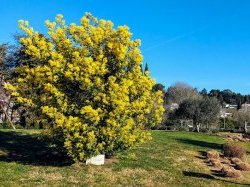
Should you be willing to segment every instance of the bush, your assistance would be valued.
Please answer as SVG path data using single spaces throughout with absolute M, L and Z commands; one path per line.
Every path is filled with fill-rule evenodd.
M 245 148 L 237 143 L 229 142 L 225 143 L 223 146 L 223 150 L 224 156 L 229 157 L 233 157 L 240 158 L 240 159 L 244 157 L 246 153 L 246 152 Z
M 232 157 L 231 162 L 234 164 L 242 162 L 242 160 L 238 158 L 233 158 Z
M 219 159 L 220 157 L 219 151 L 218 153 L 216 150 L 211 150 L 207 152 L 207 158 L 211 160 L 212 159 Z
M 244 171 L 250 171 L 250 164 L 243 162 L 239 162 L 235 163 L 237 165 L 235 166 L 236 168 L 237 169 Z
M 139 48 L 140 40 L 132 40 L 132 35 L 126 25 L 114 29 L 112 21 L 100 20 L 88 14 L 81 19 L 81 25 L 72 24 L 66 25 L 62 15 L 57 16 L 55 22 L 45 21 L 48 28 L 48 35 L 44 35 L 34 31 L 26 21 L 20 21 L 20 28 L 27 34 L 20 39 L 23 51 L 29 60 L 24 65 L 16 68 L 17 82 L 12 84 L 5 84 L 5 86 L 17 100 L 21 104 L 28 108 L 29 112 L 36 115 L 36 119 L 51 129 L 52 133 L 60 131 L 66 149 L 73 159 L 83 161 L 92 156 L 99 154 L 111 155 L 118 151 L 130 148 L 150 138 L 150 134 L 143 129 L 148 129 L 161 122 L 164 110 L 163 105 L 163 95 L 162 91 L 152 92 L 155 82 L 151 79 L 148 71 L 142 73 L 141 68 L 143 58 Z
M 242 175 L 240 171 L 236 170 L 233 168 L 229 166 L 224 166 L 221 170 L 221 172 L 225 177 L 238 178 L 242 177 Z
M 222 165 L 220 160 L 218 159 L 210 159 L 210 162 L 212 166 L 218 168 L 222 168 Z
M 8 122 L 4 122 L 0 124 L 0 128 L 5 129 L 10 129 L 11 127 L 9 123 Z

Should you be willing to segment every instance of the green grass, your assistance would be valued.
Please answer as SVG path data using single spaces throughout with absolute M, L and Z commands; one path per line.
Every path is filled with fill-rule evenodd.
M 0 186 L 97 186 L 191 186 L 250 186 L 250 179 L 245 178 L 237 180 L 220 177 L 212 174 L 210 170 L 201 158 L 202 152 L 212 149 L 216 149 L 220 151 L 224 140 L 220 137 L 203 134 L 183 132 L 176 132 L 152 131 L 153 139 L 145 144 L 127 152 L 121 153 L 114 159 L 103 166 L 87 166 L 83 164 L 72 164 L 68 158 L 62 153 L 56 155 L 55 149 L 49 141 L 41 139 L 40 131 L 20 130 L 14 132 L 9 130 L 0 130 Z M 246 145 L 249 151 L 249 145 Z

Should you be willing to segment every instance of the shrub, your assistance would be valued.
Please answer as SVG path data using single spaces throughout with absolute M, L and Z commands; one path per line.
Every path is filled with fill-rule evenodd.
M 231 163 L 231 161 L 226 157 L 225 156 L 222 160 L 222 163 L 225 164 L 230 165 Z
M 224 156 L 230 157 L 243 158 L 246 153 L 246 151 L 244 147 L 236 143 L 230 142 L 228 142 L 223 145 L 223 150 Z
M 222 165 L 220 160 L 218 159 L 210 159 L 211 165 L 214 167 L 218 168 L 222 168 Z
M 20 39 L 24 53 L 31 60 L 16 69 L 17 83 L 4 85 L 18 101 L 36 115 L 36 119 L 43 123 L 51 130 L 52 134 L 56 131 L 63 140 L 69 155 L 75 160 L 83 161 L 92 156 L 99 154 L 111 155 L 120 150 L 128 149 L 150 138 L 149 133 L 143 130 L 160 123 L 164 112 L 163 103 L 163 93 L 160 91 L 152 92 L 155 82 L 151 79 L 148 71 L 142 73 L 141 68 L 143 58 L 139 48 L 140 40 L 132 40 L 132 35 L 127 26 L 121 26 L 116 29 L 111 21 L 100 20 L 88 14 L 81 19 L 81 25 L 72 24 L 66 25 L 62 15 L 57 16 L 55 22 L 45 21 L 48 28 L 48 36 L 34 31 L 26 21 L 20 21 L 20 28 L 25 32 L 26 36 Z
M 242 175 L 240 171 L 236 170 L 233 168 L 229 166 L 224 166 L 221 170 L 221 172 L 224 176 L 234 178 L 238 178 L 242 177 Z
M 10 129 L 11 126 L 10 126 L 9 122 L 3 122 L 0 124 L 0 128 L 5 129 Z
M 231 162 L 234 164 L 242 162 L 242 160 L 238 158 L 233 158 L 232 157 Z
M 211 150 L 207 152 L 207 158 L 211 160 L 212 159 L 219 159 L 220 158 L 220 154 L 216 151 L 215 150 Z
M 236 162 L 235 164 L 237 165 L 235 166 L 236 168 L 237 169 L 245 171 L 250 171 L 250 164 L 243 162 Z

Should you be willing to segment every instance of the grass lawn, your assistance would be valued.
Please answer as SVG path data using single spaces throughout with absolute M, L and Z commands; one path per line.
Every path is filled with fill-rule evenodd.
M 152 131 L 153 139 L 145 144 L 123 154 L 119 154 L 114 160 L 108 160 L 107 164 L 103 166 L 87 166 L 83 164 L 72 164 L 63 154 L 57 154 L 47 141 L 40 141 L 40 131 L 24 130 L 18 130 L 14 132 L 9 130 L 0 130 L 0 186 L 188 186 L 192 187 L 197 186 L 250 186 L 250 175 L 246 174 L 244 178 L 240 179 L 230 179 L 212 175 L 210 170 L 201 158 L 202 152 L 213 149 L 221 150 L 221 146 L 224 140 L 220 137 L 203 134 L 184 132 L 176 132 Z M 248 150 L 250 150 L 250 146 L 246 144 Z

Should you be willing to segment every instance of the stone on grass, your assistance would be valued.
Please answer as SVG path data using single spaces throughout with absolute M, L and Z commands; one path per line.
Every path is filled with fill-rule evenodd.
M 96 156 L 95 156 L 91 158 L 86 160 L 86 165 L 90 165 L 88 164 L 93 165 L 104 165 L 105 159 L 105 155 L 98 155 Z

